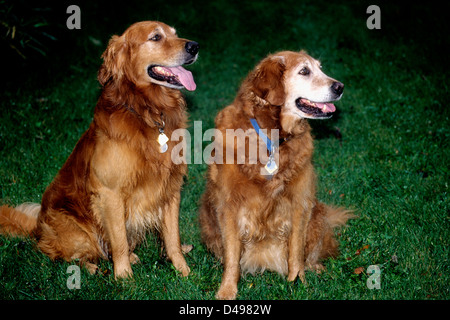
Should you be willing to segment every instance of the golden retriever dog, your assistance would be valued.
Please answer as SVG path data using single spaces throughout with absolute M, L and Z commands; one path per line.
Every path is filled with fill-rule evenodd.
M 174 164 L 170 156 L 174 143 L 167 138 L 176 129 L 186 127 L 187 118 L 185 101 L 179 89 L 195 90 L 196 86 L 191 73 L 181 66 L 197 61 L 199 43 L 177 37 L 175 29 L 161 22 L 146 21 L 133 24 L 120 36 L 113 36 L 102 56 L 104 62 L 98 73 L 98 79 L 102 87 L 101 94 L 95 109 L 93 121 L 77 143 L 73 151 L 43 195 L 41 204 L 22 204 L 15 208 L 4 206 L 0 208 L 0 229 L 3 234 L 20 235 L 35 235 L 39 248 L 52 259 L 79 260 L 92 273 L 96 271 L 98 259 L 112 259 L 115 278 L 132 277 L 132 265 L 140 260 L 132 251 L 144 238 L 147 231 L 151 229 L 157 230 L 162 239 L 168 258 L 183 276 L 187 276 L 190 271 L 182 252 L 179 234 L 179 217 L 180 189 L 188 167 L 184 164 Z
M 305 268 L 319 272 L 324 269 L 320 260 L 338 254 L 338 245 L 333 232 L 334 228 L 345 224 L 350 215 L 347 210 L 327 206 L 316 199 L 316 178 L 312 164 L 313 140 L 310 126 L 305 118 L 316 119 L 330 118 L 336 109 L 332 102 L 341 99 L 344 85 L 323 73 L 319 62 L 304 52 L 285 51 L 271 55 L 262 60 L 243 82 L 233 103 L 221 111 L 215 119 L 216 127 L 225 137 L 216 149 L 215 161 L 209 166 L 206 190 L 202 198 L 199 217 L 203 242 L 225 265 L 221 284 L 216 296 L 219 299 L 235 299 L 240 272 L 262 272 L 267 269 L 287 276 L 289 281 L 293 281 L 298 277 L 305 282 Z M 248 154 L 252 143 L 263 140 L 264 148 L 275 130 L 279 139 L 271 142 L 273 148 L 263 149 L 267 156 L 265 163 L 260 158 L 255 164 L 247 163 L 253 157 Z M 223 158 L 229 151 L 230 146 L 235 155 L 244 150 L 246 163 L 228 163 Z M 231 140 L 225 132 L 231 129 L 251 132 L 239 148 L 235 135 Z M 266 129 L 267 134 L 257 132 Z M 275 166 L 267 166 L 274 160 Z

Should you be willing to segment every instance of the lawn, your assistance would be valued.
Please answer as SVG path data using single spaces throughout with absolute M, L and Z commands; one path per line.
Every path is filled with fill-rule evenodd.
M 449 299 L 449 176 L 450 110 L 443 101 L 448 92 L 448 37 L 443 33 L 450 28 L 444 9 L 419 3 L 404 5 L 381 2 L 381 30 L 369 30 L 366 25 L 368 1 L 351 1 L 341 4 L 328 1 L 138 1 L 130 0 L 115 9 L 106 2 L 81 2 L 81 30 L 68 30 L 65 25 L 67 5 L 63 2 L 43 10 L 31 10 L 27 17 L 46 17 L 49 24 L 45 32 L 57 39 L 48 38 L 42 45 L 45 55 L 30 49 L 25 60 L 10 47 L 1 46 L 12 56 L 5 64 L 0 95 L 0 204 L 16 205 L 25 202 L 39 202 L 46 187 L 52 180 L 91 121 L 95 104 L 100 92 L 96 74 L 101 62 L 100 57 L 111 35 L 121 33 L 133 22 L 144 20 L 161 20 L 175 27 L 180 36 L 198 41 L 201 47 L 199 60 L 188 68 L 193 72 L 197 85 L 196 92 L 185 92 L 191 121 L 202 121 L 203 131 L 212 127 L 216 113 L 233 100 L 240 82 L 261 58 L 279 50 L 304 50 L 321 60 L 324 72 L 346 84 L 344 96 L 336 105 L 338 112 L 331 120 L 311 121 L 315 138 L 314 162 L 318 178 L 318 197 L 323 202 L 353 209 L 358 216 L 337 233 L 340 242 L 341 256 L 325 261 L 327 271 L 319 275 L 307 272 L 307 287 L 298 280 L 292 283 L 274 273 L 241 276 L 237 299 Z M 112 262 L 101 261 L 100 272 L 92 276 L 81 268 L 80 289 L 67 289 L 68 268 L 72 263 L 54 262 L 38 251 L 34 240 L 0 237 L 0 299 L 212 299 L 219 286 L 223 267 L 201 244 L 197 217 L 198 201 L 204 190 L 207 164 L 190 164 L 182 193 L 180 224 L 182 242 L 194 244 L 195 249 L 186 256 L 192 274 L 185 279 L 161 256 L 157 237 L 151 234 L 136 252 L 142 263 L 133 267 L 134 279 L 126 281 L 114 281 Z M 379 276 L 380 289 L 366 285 L 374 276 Z M 368 266 L 376 266 L 378 272 L 372 275 Z

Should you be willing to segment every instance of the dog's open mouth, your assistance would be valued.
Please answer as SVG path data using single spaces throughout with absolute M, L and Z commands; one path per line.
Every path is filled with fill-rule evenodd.
M 325 103 L 313 102 L 307 99 L 301 98 L 296 99 L 296 105 L 298 109 L 311 118 L 330 118 L 336 110 L 334 104 L 329 102 Z
M 195 83 L 191 72 L 185 69 L 181 66 L 173 67 L 166 67 L 158 65 L 153 65 L 148 68 L 148 75 L 152 78 L 158 81 L 162 81 L 174 86 L 182 88 L 183 87 L 190 91 L 194 91 L 196 88 L 196 83 Z

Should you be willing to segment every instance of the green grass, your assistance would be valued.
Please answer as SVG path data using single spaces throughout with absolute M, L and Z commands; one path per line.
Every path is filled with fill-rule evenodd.
M 198 41 L 201 46 L 199 61 L 189 68 L 193 71 L 198 87 L 194 93 L 186 93 L 191 121 L 202 120 L 204 130 L 213 126 L 213 119 L 218 111 L 232 101 L 240 82 L 261 58 L 278 50 L 306 50 L 321 61 L 325 72 L 345 83 L 345 94 L 337 106 L 339 112 L 332 120 L 311 122 L 316 139 L 314 161 L 318 177 L 318 198 L 324 202 L 354 209 L 359 217 L 339 232 L 341 256 L 324 262 L 328 270 L 320 275 L 307 273 L 307 287 L 298 282 L 290 283 L 275 273 L 241 277 L 237 299 L 449 299 L 449 171 L 450 111 L 443 100 L 448 93 L 447 36 L 432 36 L 449 28 L 443 11 L 433 11 L 434 6 L 381 4 L 382 30 L 367 30 L 366 25 L 368 2 L 352 1 L 344 5 L 325 1 L 207 1 L 152 1 L 131 3 L 118 12 L 99 3 L 82 4 L 82 29 L 75 31 L 62 30 L 60 40 L 65 48 L 52 47 L 44 61 L 27 66 L 2 86 L 0 114 L 0 168 L 1 204 L 15 205 L 27 201 L 40 202 L 41 196 L 90 122 L 99 92 L 96 74 L 101 62 L 99 58 L 111 34 L 120 33 L 134 21 L 158 19 L 176 27 L 180 36 Z M 191 164 L 182 193 L 180 225 L 182 242 L 194 244 L 195 249 L 186 256 L 192 272 L 188 278 L 182 278 L 161 255 L 156 237 L 152 235 L 136 251 L 142 263 L 133 267 L 134 279 L 127 281 L 114 281 L 111 262 L 102 261 L 99 274 L 92 276 L 82 269 L 80 290 L 68 290 L 66 284 L 68 263 L 51 261 L 37 250 L 35 240 L 0 237 L 0 299 L 213 299 L 221 281 L 222 265 L 201 245 L 197 218 L 198 200 L 204 190 L 206 165 Z M 366 285 L 369 265 L 378 265 L 381 270 L 381 290 L 370 290 Z

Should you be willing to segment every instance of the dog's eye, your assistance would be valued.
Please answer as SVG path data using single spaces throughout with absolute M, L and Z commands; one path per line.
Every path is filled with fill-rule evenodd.
M 162 38 L 160 34 L 155 34 L 154 36 L 149 39 L 149 40 L 154 41 L 158 41 L 162 39 L 160 38 Z
M 303 67 L 299 72 L 300 75 L 308 75 L 310 74 L 310 70 L 306 67 Z

